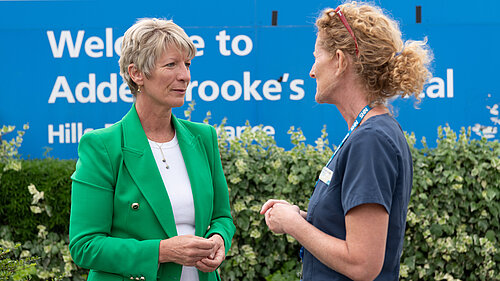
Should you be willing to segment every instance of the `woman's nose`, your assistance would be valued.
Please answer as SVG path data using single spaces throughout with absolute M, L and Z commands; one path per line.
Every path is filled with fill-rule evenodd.
M 309 74 L 310 76 L 310 77 L 315 79 L 316 78 L 315 75 L 315 65 L 314 63 L 311 69 Z
M 179 80 L 186 81 L 190 82 L 190 71 L 188 67 L 184 65 L 180 67 L 179 73 L 177 77 Z

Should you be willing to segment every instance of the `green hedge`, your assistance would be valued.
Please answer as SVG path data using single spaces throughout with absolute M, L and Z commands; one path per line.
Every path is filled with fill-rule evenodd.
M 405 242 L 402 259 L 402 274 L 406 280 L 424 279 L 429 280 L 500 280 L 500 252 L 498 248 L 500 237 L 500 142 L 493 142 L 470 140 L 470 131 L 464 131 L 458 136 L 448 128 L 438 128 L 438 145 L 433 150 L 427 147 L 424 140 L 424 148 L 420 150 L 413 148 L 414 174 L 414 181 L 411 200 L 409 206 Z M 414 138 L 410 138 L 411 144 L 415 143 Z
M 401 280 L 500 280 L 500 253 L 498 246 L 500 239 L 499 213 L 500 209 L 500 145 L 498 141 L 470 140 L 470 132 L 462 131 L 458 137 L 448 128 L 440 129 L 436 148 L 430 148 L 424 143 L 421 149 L 415 148 L 415 136 L 407 136 L 412 152 L 414 163 L 414 182 L 408 214 L 406 237 L 401 264 Z M 319 172 L 332 153 L 324 134 L 313 146 L 304 144 L 305 139 L 300 131 L 292 128 L 290 132 L 294 148 L 288 151 L 276 146 L 273 139 L 267 136 L 261 131 L 246 130 L 240 139 L 228 140 L 223 133 L 220 137 L 221 155 L 230 191 L 230 199 L 237 230 L 232 247 L 221 270 L 223 280 L 296 280 L 300 265 L 298 258 L 299 244 L 292 238 L 285 235 L 275 235 L 268 231 L 262 216 L 258 213 L 262 204 L 269 198 L 286 199 L 306 210 L 308 200 Z M 12 170 L 4 172 L 0 182 L 1 201 L 0 208 L 0 223 L 5 226 L 0 230 L 0 247 L 8 241 L 22 241 L 25 257 L 27 251 L 42 258 L 42 265 L 37 274 L 41 280 L 64 272 L 64 277 L 73 273 L 73 280 L 84 279 L 84 272 L 68 263 L 66 250 L 69 213 L 70 187 L 69 177 L 73 171 L 75 162 L 50 159 L 38 160 L 22 161 L 22 169 L 18 171 Z M 44 199 L 32 205 L 35 195 L 27 191 L 30 183 L 45 194 Z M 35 205 L 47 210 L 35 215 L 29 208 Z M 46 243 L 42 248 L 35 248 L 35 244 Z
M 0 198 L 0 225 L 8 225 L 13 228 L 13 238 L 17 241 L 22 241 L 31 240 L 37 237 L 37 225 L 45 225 L 49 231 L 64 234 L 68 234 L 68 228 L 70 208 L 70 191 L 71 182 L 70 177 L 75 168 L 75 161 L 71 160 L 58 160 L 49 158 L 41 160 L 26 160 L 22 161 L 22 169 L 18 171 L 10 170 L 3 173 L 0 184 L 0 192 L 2 195 Z M 33 198 L 28 189 L 29 184 L 33 184 L 39 191 L 43 191 L 45 195 L 45 204 L 49 206 L 51 215 L 50 218 L 47 212 L 37 213 L 33 213 L 30 208 L 31 204 Z
M 332 154 L 332 150 L 327 145 L 326 134 L 316 142 L 316 146 L 304 145 L 305 138 L 300 130 L 295 131 L 293 127 L 289 132 L 294 148 L 288 151 L 276 146 L 274 140 L 266 135 L 261 131 L 245 131 L 239 139 L 229 140 L 222 135 L 220 141 L 221 156 L 230 192 L 230 200 L 236 227 L 235 239 L 226 261 L 222 268 L 224 280 L 259 280 L 281 269 L 289 261 L 287 273 L 292 280 L 298 280 L 296 273 L 298 266 L 289 266 L 299 264 L 299 245 L 292 237 L 283 235 L 274 235 L 267 228 L 263 216 L 259 214 L 262 204 L 270 198 L 285 199 L 305 210 L 315 182 L 323 166 Z

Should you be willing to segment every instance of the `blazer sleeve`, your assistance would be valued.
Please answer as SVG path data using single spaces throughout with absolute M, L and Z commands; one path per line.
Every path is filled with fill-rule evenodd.
M 94 131 L 86 134 L 81 138 L 78 151 L 79 159 L 76 165 L 76 170 L 72 176 L 71 208 L 69 233 L 70 239 L 69 246 L 72 258 L 76 264 L 84 268 L 107 272 L 121 275 L 128 279 L 132 277 L 142 277 L 146 280 L 157 280 L 159 246 L 160 240 L 147 240 L 141 241 L 134 239 L 111 237 L 111 233 L 113 222 L 113 203 L 115 182 L 118 168 L 112 165 L 109 149 L 116 145 L 120 148 L 120 142 L 109 144 L 104 143 L 102 136 Z
M 211 125 L 210 129 L 212 141 L 212 148 L 208 151 L 211 151 L 211 156 L 209 153 L 209 158 L 211 158 L 213 184 L 214 192 L 213 213 L 210 227 L 205 237 L 208 237 L 216 233 L 221 235 L 224 240 L 226 255 L 230 247 L 232 238 L 235 232 L 235 226 L 231 214 L 229 200 L 228 188 L 222 167 L 216 131 Z

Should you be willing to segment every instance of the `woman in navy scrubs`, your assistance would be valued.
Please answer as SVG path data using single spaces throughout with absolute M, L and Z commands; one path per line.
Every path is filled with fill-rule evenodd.
M 403 246 L 407 210 L 412 184 L 412 158 L 403 131 L 388 109 L 388 100 L 397 97 L 418 96 L 430 75 L 427 66 L 431 59 L 425 41 L 402 41 L 400 31 L 396 22 L 389 18 L 378 8 L 367 4 L 353 2 L 341 5 L 336 9 L 325 9 L 315 23 L 318 29 L 314 52 L 315 62 L 309 74 L 317 82 L 316 102 L 335 105 L 347 123 L 348 133 L 320 174 L 306 212 L 285 201 L 271 199 L 264 204 L 261 211 L 270 230 L 276 233 L 287 233 L 301 243 L 303 260 L 303 280 L 398 280 L 400 259 Z

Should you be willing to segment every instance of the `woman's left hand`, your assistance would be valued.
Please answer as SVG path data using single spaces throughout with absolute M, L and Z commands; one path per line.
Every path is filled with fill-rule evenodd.
M 195 265 L 196 268 L 203 272 L 212 272 L 217 269 L 222 262 L 225 258 L 225 251 L 224 240 L 219 234 L 215 234 L 208 239 L 215 242 L 215 245 L 210 256 L 199 261 Z
M 298 219 L 303 219 L 300 213 L 300 209 L 298 206 L 285 203 L 276 202 L 269 208 L 265 212 L 265 217 L 266 223 L 271 231 L 277 234 L 287 233 L 285 227 L 289 226 L 294 225 L 294 221 Z

